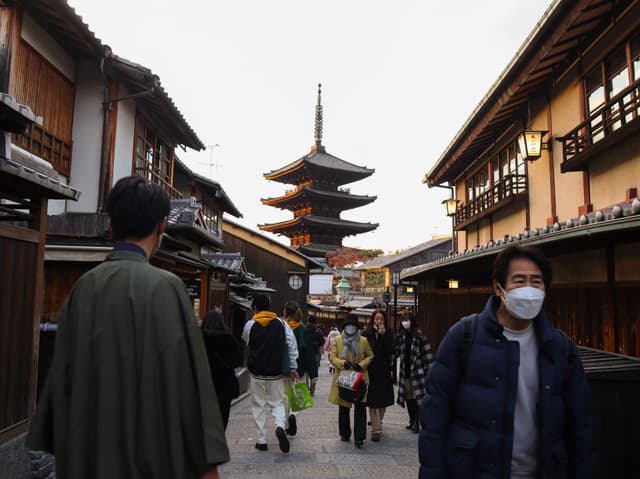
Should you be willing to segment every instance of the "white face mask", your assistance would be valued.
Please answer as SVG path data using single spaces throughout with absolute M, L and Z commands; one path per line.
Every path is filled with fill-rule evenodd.
M 405 320 L 401 322 L 401 323 L 404 329 L 408 330 L 409 329 L 411 325 L 411 321 L 409 320 Z
M 514 318 L 525 320 L 531 320 L 539 314 L 545 297 L 545 292 L 540 289 L 532 287 L 525 287 L 515 288 L 507 292 L 498 284 L 504 294 L 503 301 L 506 309 Z
M 356 326 L 352 324 L 349 324 L 345 326 L 344 330 L 346 334 L 350 336 L 356 333 L 357 329 L 357 327 Z

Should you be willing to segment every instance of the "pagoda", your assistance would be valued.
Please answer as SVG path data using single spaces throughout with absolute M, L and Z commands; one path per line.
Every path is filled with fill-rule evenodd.
M 294 219 L 276 223 L 259 225 L 261 230 L 287 236 L 291 241 L 291 247 L 309 256 L 324 256 L 328 253 L 342 247 L 342 239 L 347 236 L 368 232 L 377 228 L 377 223 L 367 223 L 345 220 L 340 217 L 340 212 L 362 206 L 374 202 L 377 196 L 355 195 L 342 186 L 365 178 L 373 174 L 375 170 L 352 164 L 328 153 L 322 144 L 323 112 L 321 101 L 321 85 L 318 85 L 317 104 L 315 110 L 315 143 L 310 152 L 297 160 L 283 167 L 264 174 L 265 179 L 295 186 L 282 196 L 272 198 L 260 199 L 263 204 L 291 211 Z

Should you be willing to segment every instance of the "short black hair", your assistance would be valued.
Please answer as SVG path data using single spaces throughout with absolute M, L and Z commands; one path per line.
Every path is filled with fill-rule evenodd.
M 114 186 L 107 198 L 106 206 L 111 222 L 112 236 L 114 241 L 121 241 L 127 239 L 141 239 L 149 236 L 163 219 L 169 215 L 171 209 L 169 196 L 161 186 L 150 182 L 139 176 L 129 176 L 120 179 Z
M 505 286 L 510 264 L 512 260 L 520 258 L 525 258 L 535 263 L 541 271 L 546 290 L 550 286 L 552 278 L 552 269 L 550 263 L 540 249 L 530 246 L 518 246 L 512 245 L 499 253 L 494 262 L 493 271 L 493 279 L 503 287 Z
M 257 294 L 253 296 L 252 307 L 257 311 L 268 311 L 270 307 L 270 302 L 269 297 L 263 294 Z

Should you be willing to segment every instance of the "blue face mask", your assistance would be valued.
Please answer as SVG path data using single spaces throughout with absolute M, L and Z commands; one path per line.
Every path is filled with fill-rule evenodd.
M 350 336 L 356 333 L 357 329 L 357 327 L 356 326 L 352 324 L 349 324 L 345 326 L 344 330 L 346 334 Z

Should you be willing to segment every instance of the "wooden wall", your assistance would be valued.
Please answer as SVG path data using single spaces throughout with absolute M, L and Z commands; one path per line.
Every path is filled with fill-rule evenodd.
M 19 103 L 29 105 L 35 114 L 43 117 L 43 126 L 50 133 L 68 143 L 72 141 L 72 132 L 75 88 L 73 84 L 55 67 L 23 40 L 20 40 L 16 54 L 16 74 L 14 92 L 14 96 Z
M 308 289 L 308 276 L 304 268 L 260 247 L 239 238 L 225 231 L 224 236 L 224 252 L 239 252 L 244 257 L 247 270 L 267 281 L 267 286 L 278 291 L 270 294 L 271 302 L 271 310 L 281 315 L 286 301 L 292 300 L 297 301 L 306 316 L 306 293 Z M 304 282 L 302 288 L 293 291 L 288 284 L 289 272 L 298 271 Z
M 39 244 L 1 236 L 0 231 L 0 386 L 0 432 L 30 418 L 31 414 L 33 385 L 34 350 L 34 316 L 36 309 L 35 298 L 39 298 L 35 291 L 38 266 Z
M 79 262 L 54 262 L 50 261 L 45 263 L 45 278 L 44 301 L 42 316 L 43 321 L 55 321 L 63 304 L 77 279 L 99 263 Z
M 552 324 L 567 333 L 577 344 L 626 355 L 640 357 L 640 283 L 633 285 L 618 285 L 610 291 L 606 286 L 597 284 L 553 287 L 547 293 L 544 307 Z M 427 291 L 423 284 L 419 291 L 419 307 L 418 319 L 420 326 L 430 339 L 433 347 L 437 347 L 451 325 L 464 316 L 482 310 L 489 296 L 492 292 L 490 288 L 452 289 L 440 289 Z

